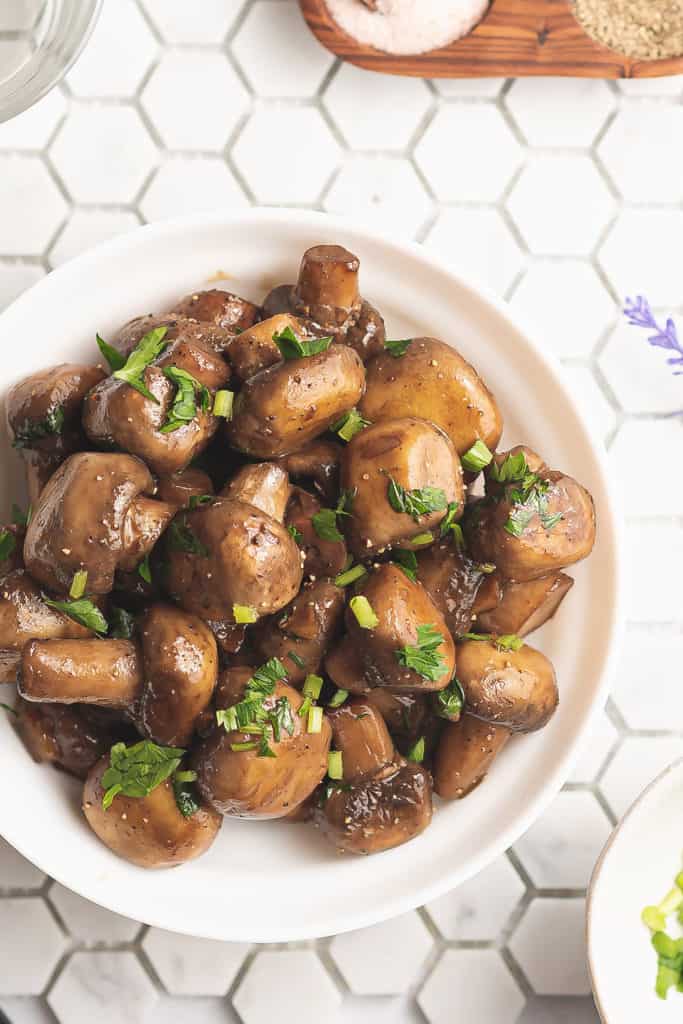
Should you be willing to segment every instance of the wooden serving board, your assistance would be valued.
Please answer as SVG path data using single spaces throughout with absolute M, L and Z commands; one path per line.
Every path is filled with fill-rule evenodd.
M 493 0 L 485 17 L 470 34 L 444 47 L 421 54 L 399 56 L 385 53 L 357 41 L 347 34 L 333 21 L 324 0 L 300 0 L 303 13 L 310 28 L 322 44 L 342 59 L 368 69 L 394 74 L 434 78 L 548 76 L 616 78 L 646 78 L 683 73 L 683 57 L 652 61 L 630 59 L 608 49 L 588 36 L 573 15 L 570 0 Z

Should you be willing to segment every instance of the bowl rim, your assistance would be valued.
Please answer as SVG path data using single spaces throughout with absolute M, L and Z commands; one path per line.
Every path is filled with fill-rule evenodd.
M 641 809 L 659 787 L 674 773 L 683 767 L 683 757 L 680 757 L 667 766 L 650 781 L 638 794 L 615 826 L 599 855 L 591 875 L 586 895 L 585 926 L 584 930 L 586 950 L 586 957 L 593 996 L 597 1011 L 603 1024 L 609 1024 L 609 1020 L 600 998 L 597 967 L 594 959 L 593 940 L 594 905 L 597 890 L 603 877 L 611 855 L 624 827 Z
M 235 940 L 254 942 L 299 941 L 366 927 L 417 908 L 453 889 L 477 874 L 514 844 L 542 814 L 567 779 L 589 729 L 603 710 L 615 670 L 624 626 L 624 545 L 623 522 L 603 442 L 589 429 L 563 378 L 560 362 L 535 339 L 533 329 L 512 315 L 507 304 L 486 287 L 472 281 L 418 243 L 396 239 L 383 230 L 309 209 L 255 207 L 242 211 L 223 211 L 177 217 L 137 227 L 95 246 L 52 271 L 16 299 L 0 316 L 0 333 L 14 317 L 19 317 L 60 285 L 62 280 L 77 275 L 80 269 L 126 251 L 139 238 L 161 240 L 166 236 L 207 229 L 245 230 L 256 225 L 294 225 L 324 235 L 355 234 L 404 257 L 415 259 L 433 273 L 447 277 L 470 298 L 492 310 L 532 353 L 573 408 L 584 445 L 589 448 L 604 487 L 600 529 L 611 540 L 614 556 L 614 600 L 599 682 L 572 744 L 546 777 L 537 794 L 529 798 L 524 810 L 494 840 L 472 857 L 466 876 L 457 864 L 436 878 L 418 879 L 413 886 L 387 897 L 380 916 L 376 911 L 359 912 L 333 931 L 319 931 L 309 925 L 274 923 L 266 938 L 261 931 L 250 933 L 248 921 L 239 936 L 223 936 Z M 50 868 L 48 844 L 42 857 L 26 853 L 22 842 L 6 836 L 8 842 L 46 874 L 70 889 L 75 882 Z M 115 912 L 135 917 L 115 899 L 89 898 Z M 144 914 L 146 924 L 169 930 L 162 911 Z M 213 934 L 174 924 L 175 931 L 215 938 Z

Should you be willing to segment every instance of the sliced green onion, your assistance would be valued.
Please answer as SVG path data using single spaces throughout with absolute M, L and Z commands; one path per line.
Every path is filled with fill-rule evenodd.
M 302 692 L 304 696 L 316 700 L 319 696 L 323 685 L 323 681 L 322 677 L 312 674 L 306 676 L 303 687 Z
M 641 915 L 641 920 L 651 931 L 656 932 L 663 931 L 666 926 L 666 919 L 657 906 L 649 906 L 644 908 Z
M 287 653 L 289 657 L 299 669 L 305 669 L 305 662 L 295 651 L 291 650 Z
M 483 441 L 479 438 L 461 457 L 461 463 L 464 469 L 470 472 L 477 473 L 486 467 L 491 461 L 493 457 L 491 452 Z
M 322 729 L 323 715 L 323 710 L 321 706 L 314 705 L 309 708 L 308 718 L 307 731 L 310 734 L 320 733 Z
M 228 419 L 232 418 L 234 398 L 234 392 L 227 390 L 218 390 L 215 395 L 213 407 L 213 415 Z
M 361 594 L 352 598 L 348 604 L 359 625 L 364 629 L 373 629 L 379 624 L 379 620 L 366 597 Z
M 245 742 L 230 743 L 231 750 L 235 752 L 247 751 L 248 750 L 254 749 L 259 745 L 254 741 L 249 741 Z
M 423 761 L 425 753 L 425 741 L 424 737 L 420 737 L 407 753 L 407 759 L 416 763 L 420 763 Z
M 454 523 L 450 526 L 456 545 L 461 548 L 464 547 L 464 535 L 460 523 Z
M 177 781 L 181 783 L 187 783 L 196 781 L 197 777 L 197 772 L 190 770 L 185 770 L 183 771 L 179 771 L 175 773 L 174 778 Z
M 328 755 L 328 775 L 330 779 L 337 780 L 343 780 L 343 755 L 341 751 L 330 751 Z
M 410 542 L 411 546 L 415 547 L 427 545 L 432 543 L 434 538 L 432 534 L 428 532 L 425 532 L 420 534 L 413 538 Z
M 233 604 L 233 615 L 235 623 L 240 624 L 247 624 L 256 622 L 258 618 L 258 613 L 254 608 L 237 604 Z
M 328 703 L 328 707 L 335 708 L 339 707 L 345 702 L 349 695 L 348 691 L 341 688 L 337 690 Z
M 664 898 L 658 905 L 659 910 L 665 917 L 677 910 L 683 903 L 683 891 L 677 886 L 670 890 Z
M 79 570 L 74 574 L 70 588 L 69 593 L 70 598 L 74 599 L 78 599 L 84 596 L 87 583 L 88 573 L 86 570 Z
M 356 565 L 341 573 L 334 580 L 336 586 L 341 587 L 345 587 L 367 575 L 367 570 L 361 565 Z

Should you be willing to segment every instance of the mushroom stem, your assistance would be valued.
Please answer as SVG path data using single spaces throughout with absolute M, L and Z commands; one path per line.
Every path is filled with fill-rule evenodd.
M 138 495 L 130 502 L 124 523 L 122 533 L 124 553 L 119 563 L 119 569 L 123 571 L 132 571 L 152 549 L 178 509 L 175 505 Z
M 142 690 L 143 680 L 142 659 L 135 644 L 125 640 L 57 640 L 33 641 L 24 648 L 19 691 L 26 700 L 69 704 L 78 702 L 125 710 L 131 706 Z

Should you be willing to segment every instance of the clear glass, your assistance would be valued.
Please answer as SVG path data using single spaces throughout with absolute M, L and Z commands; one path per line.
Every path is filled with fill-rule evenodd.
M 88 38 L 104 0 L 0 0 L 0 122 L 7 120 L 32 105 L 60 80 L 76 59 Z

